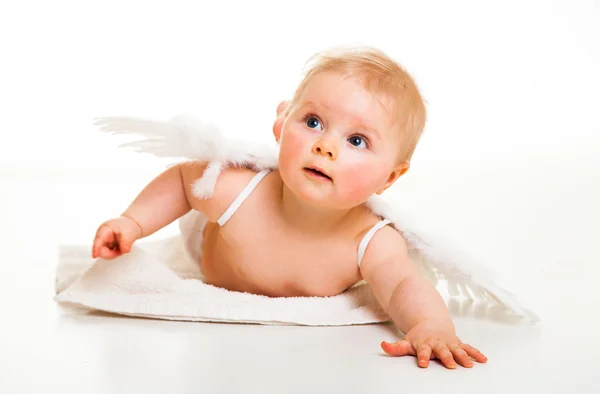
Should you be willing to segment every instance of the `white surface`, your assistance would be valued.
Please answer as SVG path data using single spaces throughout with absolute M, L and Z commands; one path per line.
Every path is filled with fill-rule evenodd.
M 600 89 L 600 4 L 593 1 L 534 2 L 426 1 L 313 2 L 309 0 L 268 6 L 259 2 L 186 2 L 153 3 L 128 1 L 78 2 L 7 2 L 0 4 L 0 242 L 4 258 L 0 268 L 0 308 L 4 312 L 0 329 L 0 392 L 202 392 L 422 392 L 433 390 L 451 393 L 600 392 L 595 365 L 599 349 L 597 313 L 600 252 L 597 247 L 600 192 L 600 120 L 597 115 Z M 413 72 L 427 100 L 430 116 L 425 136 L 414 159 L 413 168 L 391 192 L 419 217 L 490 263 L 501 280 L 543 318 L 541 327 L 507 327 L 484 322 L 457 321 L 459 335 L 489 356 L 489 363 L 449 372 L 438 365 L 420 371 L 412 358 L 388 358 L 379 350 L 379 342 L 395 338 L 386 326 L 331 328 L 272 327 L 168 322 L 76 313 L 58 309 L 52 300 L 58 243 L 89 242 L 99 222 L 121 211 L 148 180 L 163 168 L 157 161 L 114 150 L 115 141 L 92 133 L 91 119 L 108 115 L 136 115 L 162 119 L 181 113 L 197 115 L 243 133 L 256 132 L 257 138 L 268 138 L 277 101 L 289 97 L 305 60 L 316 50 L 347 42 L 379 45 Z
M 598 301 L 596 286 L 598 253 L 592 243 L 573 249 L 570 244 L 553 242 L 554 231 L 547 226 L 531 225 L 536 214 L 514 216 L 502 220 L 526 227 L 524 231 L 538 230 L 527 249 L 508 247 L 504 254 L 515 258 L 515 265 L 527 263 L 527 267 L 505 275 L 518 285 L 513 289 L 527 298 L 544 321 L 540 327 L 517 327 L 465 320 L 456 321 L 461 339 L 480 348 L 489 358 L 489 362 L 469 370 L 449 371 L 433 363 L 428 370 L 417 369 L 414 358 L 388 358 L 379 349 L 380 340 L 392 340 L 396 336 L 388 326 L 327 328 L 275 327 L 170 322 L 136 319 L 97 314 L 82 314 L 60 309 L 52 301 L 57 243 L 89 241 L 98 222 L 121 204 L 115 194 L 104 199 L 91 196 L 110 187 L 120 187 L 125 195 L 136 189 L 141 180 L 99 177 L 94 180 L 72 175 L 62 179 L 2 179 L 3 203 L 0 210 L 4 264 L 0 268 L 2 331 L 0 338 L 0 392 L 15 393 L 54 390 L 66 393 L 85 391 L 90 393 L 161 392 L 287 392 L 389 392 L 443 389 L 447 392 L 474 393 L 538 392 L 564 393 L 576 386 L 581 393 L 594 393 L 600 388 L 595 372 L 599 326 L 594 316 Z M 485 231 L 471 228 L 469 234 L 477 240 L 493 237 L 493 223 L 483 223 Z M 579 218 L 574 232 L 584 238 L 595 229 Z M 506 244 L 519 237 L 518 233 L 503 236 Z M 597 195 L 589 197 L 588 203 L 599 200 Z M 600 221 L 597 213 L 589 222 Z M 41 192 L 44 198 L 34 197 Z

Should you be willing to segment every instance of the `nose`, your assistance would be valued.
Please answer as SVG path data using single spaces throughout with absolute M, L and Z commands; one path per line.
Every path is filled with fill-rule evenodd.
M 335 144 L 326 138 L 320 138 L 314 145 L 312 149 L 312 153 L 324 156 L 332 160 L 336 160 L 338 152 Z

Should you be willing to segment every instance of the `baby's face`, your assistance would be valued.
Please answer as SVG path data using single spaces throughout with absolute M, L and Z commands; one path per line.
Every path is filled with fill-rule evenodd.
M 317 206 L 344 209 L 359 205 L 375 193 L 382 191 L 399 176 L 397 158 L 401 141 L 399 133 L 391 124 L 392 102 L 384 96 L 371 94 L 357 79 L 334 72 L 322 72 L 313 77 L 285 121 L 281 130 L 279 167 L 282 178 L 288 187 L 299 197 Z

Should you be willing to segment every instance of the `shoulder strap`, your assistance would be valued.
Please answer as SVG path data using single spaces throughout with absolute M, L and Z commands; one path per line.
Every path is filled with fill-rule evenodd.
M 391 223 L 391 220 L 386 219 L 380 221 L 371 228 L 365 235 L 362 239 L 359 245 L 358 252 L 358 266 L 360 267 L 361 262 L 363 258 L 367 247 L 372 238 L 379 229 L 383 228 L 387 224 Z
M 270 171 L 268 170 L 262 170 L 254 176 L 251 180 L 240 193 L 232 203 L 217 221 L 220 226 L 223 226 L 233 215 L 245 200 L 252 192 L 258 184 Z

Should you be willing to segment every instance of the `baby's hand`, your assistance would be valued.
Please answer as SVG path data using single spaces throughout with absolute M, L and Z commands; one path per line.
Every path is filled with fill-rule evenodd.
M 458 368 L 457 362 L 464 367 L 469 368 L 473 366 L 472 358 L 481 363 L 485 363 L 487 359 L 480 351 L 467 344 L 462 343 L 452 330 L 446 329 L 437 326 L 431 322 L 423 322 L 415 326 L 408 332 L 403 340 L 393 343 L 382 342 L 381 347 L 388 355 L 395 356 L 416 355 L 418 358 L 418 366 L 425 368 L 429 365 L 430 358 L 438 358 L 447 368 L 452 369 Z
M 138 239 L 142 237 L 142 230 L 138 223 L 128 217 L 122 216 L 121 217 L 109 220 L 101 225 L 97 230 L 92 249 L 92 257 L 95 258 L 99 257 L 107 260 L 115 258 L 130 251 L 133 243 Z

